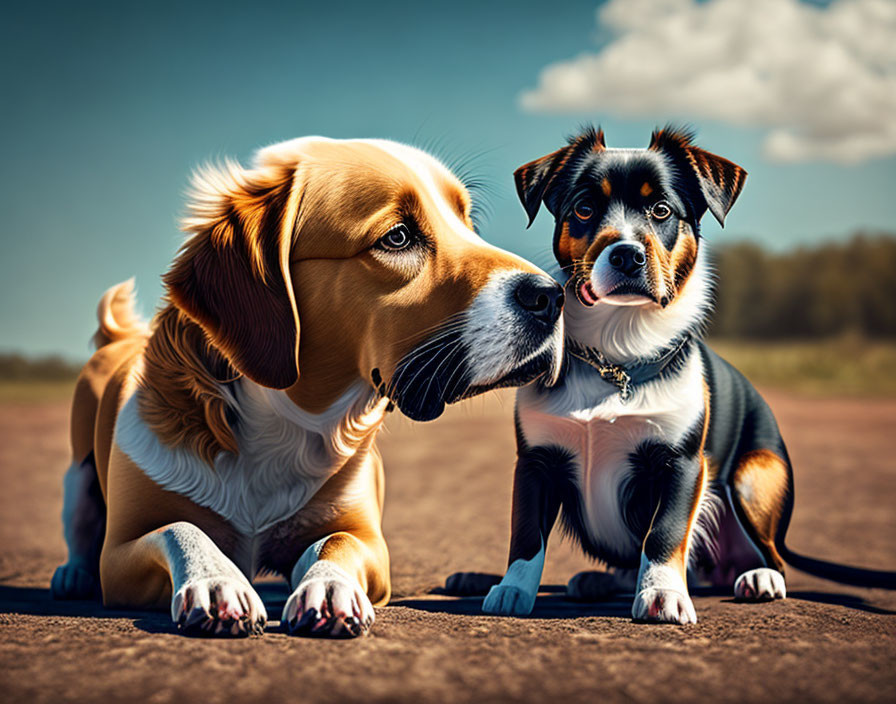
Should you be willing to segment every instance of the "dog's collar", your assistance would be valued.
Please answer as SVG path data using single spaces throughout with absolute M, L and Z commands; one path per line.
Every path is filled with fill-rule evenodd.
M 583 345 L 571 338 L 566 338 L 566 349 L 568 354 L 594 368 L 604 380 L 614 385 L 618 389 L 622 402 L 628 401 L 633 387 L 650 381 L 661 375 L 683 351 L 692 338 L 690 332 L 652 359 L 625 366 L 610 362 L 603 353 L 595 348 Z

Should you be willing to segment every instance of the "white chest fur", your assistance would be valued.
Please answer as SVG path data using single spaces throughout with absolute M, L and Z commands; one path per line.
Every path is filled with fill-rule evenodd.
M 236 433 L 240 454 L 220 453 L 213 468 L 185 449 L 166 446 L 144 423 L 138 412 L 137 392 L 125 403 L 117 419 L 115 437 L 117 444 L 151 479 L 167 490 L 184 495 L 199 505 L 210 508 L 228 521 L 244 536 L 255 536 L 299 511 L 354 452 L 353 438 L 364 434 L 382 421 L 386 400 L 371 404 L 369 389 L 358 387 L 351 389 L 322 414 L 311 414 L 300 409 L 281 391 L 270 390 L 241 378 L 229 393 L 232 408 L 237 414 Z
M 600 379 L 598 375 L 577 365 L 571 369 L 562 388 L 541 390 L 531 385 L 520 390 L 517 397 L 517 410 L 523 438 L 530 447 L 551 445 L 565 448 L 573 455 L 587 523 L 593 539 L 615 546 L 619 552 L 637 555 L 641 547 L 623 522 L 618 490 L 628 474 L 629 457 L 643 441 L 650 440 L 676 445 L 697 421 L 704 409 L 702 363 L 699 355 L 693 352 L 682 369 L 674 377 L 636 387 L 629 401 L 622 402 L 615 388 Z

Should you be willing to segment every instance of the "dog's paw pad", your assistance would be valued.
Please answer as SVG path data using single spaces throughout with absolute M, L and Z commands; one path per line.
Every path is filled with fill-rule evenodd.
M 335 565 L 325 565 L 326 561 L 320 561 L 312 566 L 287 601 L 281 619 L 287 632 L 294 635 L 335 638 L 354 638 L 368 633 L 375 619 L 374 609 L 368 597 L 358 583 Z
M 455 596 L 475 596 L 486 595 L 490 589 L 501 581 L 501 576 L 494 574 L 476 572 L 458 572 L 449 576 L 446 581 L 444 589 L 444 593 Z
M 484 600 L 482 609 L 485 614 L 508 616 L 525 616 L 531 613 L 534 606 L 535 596 L 516 586 L 500 584 L 493 586 Z
M 688 595 L 678 591 L 667 589 L 649 588 L 643 590 L 637 594 L 632 611 L 633 619 L 637 621 L 661 623 L 670 623 L 683 625 L 697 623 L 695 610 L 692 602 Z
M 584 571 L 575 575 L 567 584 L 567 598 L 579 601 L 601 601 L 609 598 L 621 591 L 617 578 L 612 572 Z
M 97 575 L 93 574 L 88 570 L 79 565 L 68 563 L 57 568 L 51 580 L 51 592 L 54 599 L 67 600 L 93 599 L 99 595 L 99 584 Z
M 734 585 L 734 597 L 739 600 L 756 602 L 761 601 L 768 601 L 786 598 L 786 587 L 783 575 L 776 570 L 765 568 L 759 568 L 745 572 L 739 576 Z
M 240 580 L 229 577 L 197 579 L 186 583 L 172 598 L 172 618 L 181 632 L 187 635 L 210 636 L 245 636 L 262 635 L 267 619 L 266 611 L 260 598 L 252 587 Z

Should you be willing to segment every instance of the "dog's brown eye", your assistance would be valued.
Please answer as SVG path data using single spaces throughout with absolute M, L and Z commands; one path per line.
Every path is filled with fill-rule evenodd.
M 391 251 L 396 251 L 405 249 L 413 243 L 413 238 L 407 226 L 403 224 L 399 224 L 391 229 L 378 241 L 378 245 L 383 249 Z
M 577 218 L 582 221 L 588 221 L 593 215 L 593 207 L 585 200 L 580 200 L 575 203 L 574 208 L 574 212 Z
M 665 220 L 672 214 L 672 210 L 668 203 L 664 201 L 660 201 L 654 204 L 650 210 L 651 217 L 656 220 Z

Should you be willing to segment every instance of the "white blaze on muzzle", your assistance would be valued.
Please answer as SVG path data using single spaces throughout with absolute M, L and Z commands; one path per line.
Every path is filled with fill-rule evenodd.
M 494 384 L 526 364 L 542 356 L 549 357 L 545 380 L 551 385 L 555 383 L 560 371 L 563 349 L 563 315 L 559 316 L 549 336 L 537 330 L 527 318 L 529 314 L 516 303 L 513 293 L 521 277 L 532 275 L 522 270 L 501 270 L 492 274 L 488 282 L 478 293 L 466 313 L 462 339 L 467 351 L 467 363 L 472 387 Z

